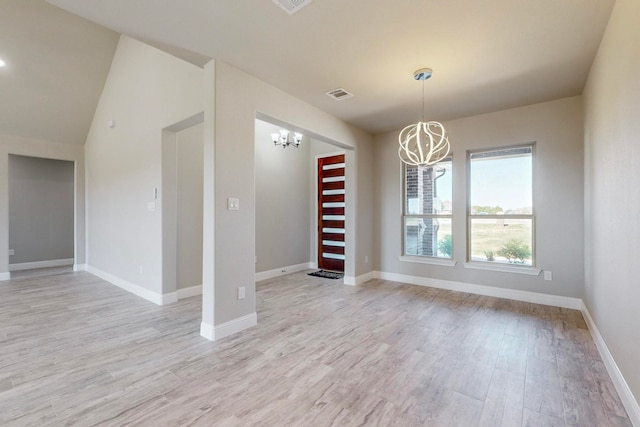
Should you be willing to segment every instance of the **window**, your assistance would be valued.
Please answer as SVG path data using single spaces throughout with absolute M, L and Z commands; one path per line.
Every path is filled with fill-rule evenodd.
M 404 164 L 404 207 L 403 211 L 404 247 L 404 255 L 445 258 L 451 259 L 452 255 L 452 163 L 450 158 L 431 166 L 413 166 Z
M 521 146 L 469 153 L 469 175 L 468 258 L 471 263 L 476 261 L 526 266 L 534 266 L 534 222 L 532 192 L 533 172 L 533 145 Z

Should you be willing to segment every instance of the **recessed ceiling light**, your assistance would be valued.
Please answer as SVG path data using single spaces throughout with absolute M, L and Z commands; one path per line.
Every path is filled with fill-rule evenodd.
M 0 58 L 0 67 L 2 67 L 6 66 L 6 62 Z

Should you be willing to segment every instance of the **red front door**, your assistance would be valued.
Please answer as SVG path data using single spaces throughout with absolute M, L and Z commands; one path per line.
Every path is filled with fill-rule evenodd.
M 318 265 L 320 269 L 330 270 L 344 272 L 345 247 L 345 172 L 344 154 L 318 159 Z

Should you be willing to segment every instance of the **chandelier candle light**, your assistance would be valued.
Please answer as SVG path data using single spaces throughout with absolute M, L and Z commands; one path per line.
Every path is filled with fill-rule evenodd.
M 422 109 L 422 121 L 405 127 L 399 134 L 399 145 L 398 154 L 402 162 L 411 165 L 432 165 L 441 161 L 447 158 L 450 152 L 450 144 L 444 128 L 441 123 L 434 121 L 424 121 L 424 81 L 428 79 L 432 76 L 432 70 L 429 68 L 423 68 L 414 72 L 414 79 L 423 82 Z
M 283 148 L 287 148 L 287 146 L 292 145 L 296 148 L 298 148 L 302 140 L 303 134 L 295 132 L 293 134 L 293 140 L 290 140 L 289 137 L 290 132 L 286 129 L 282 129 L 277 133 L 272 133 L 271 135 L 272 141 L 275 146 L 281 145 Z

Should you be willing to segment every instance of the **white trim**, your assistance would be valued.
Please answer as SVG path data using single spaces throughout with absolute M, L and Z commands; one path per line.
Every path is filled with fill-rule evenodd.
M 255 273 L 255 281 L 257 282 L 277 277 L 304 270 L 316 268 L 316 263 L 310 262 L 294 265 L 278 268 L 271 270 L 260 272 Z
M 196 286 L 186 287 L 188 288 L 177 289 L 177 299 L 179 300 L 192 297 L 197 296 L 202 294 L 202 285 L 194 285 Z
M 508 299 L 539 304 L 580 310 L 582 306 L 582 300 L 578 298 L 567 297 L 547 294 L 481 285 L 459 282 L 450 281 L 392 273 L 380 272 L 376 272 L 376 278 L 436 288 L 481 295 Z
M 158 305 L 166 305 L 174 303 L 178 301 L 178 299 L 177 292 L 170 292 L 172 293 L 161 294 L 161 303 Z
M 203 322 L 201 323 L 200 332 L 201 336 L 210 340 L 215 341 L 221 339 L 257 325 L 257 312 L 252 313 L 221 324 L 217 326 Z
M 354 277 L 355 276 L 344 276 L 343 281 L 344 285 L 353 286 L 357 286 L 364 283 L 368 281 L 376 278 L 376 272 L 372 271 L 362 275 Z
M 625 408 L 633 426 L 640 426 L 640 405 L 634 396 L 616 363 L 596 325 L 587 307 L 583 301 L 581 310 L 600 355 Z
M 250 313 L 251 314 L 226 322 L 214 327 L 215 339 L 220 339 L 242 331 L 249 328 L 253 327 L 257 325 L 257 312 Z
M 539 275 L 542 270 L 537 268 L 526 266 L 516 266 L 504 264 L 497 263 L 473 262 L 464 262 L 464 268 L 483 270 L 505 272 L 520 274 L 531 275 L 535 276 Z
M 404 262 L 418 263 L 436 265 L 444 266 L 448 266 L 452 267 L 456 265 L 457 262 L 455 260 L 442 258 L 433 257 L 413 256 L 409 256 L 405 255 L 398 257 L 399 261 Z
M 9 264 L 9 271 L 18 271 L 34 269 L 47 268 L 64 266 L 73 265 L 74 261 L 73 257 L 68 259 L 63 259 L 42 261 L 21 263 Z
M 90 265 L 87 264 L 86 271 L 124 290 L 158 305 L 165 305 L 177 301 L 177 296 L 176 292 L 165 294 L 161 294 L 147 289 L 139 285 L 132 283 L 113 275 L 98 269 Z
M 202 323 L 201 321 L 200 331 L 200 335 L 205 338 L 211 341 L 215 341 L 214 329 L 213 325 L 210 324 L 203 321 Z
M 0 274 L 0 281 L 7 281 L 11 279 L 11 275 L 10 272 L 3 272 L 1 273 Z
M 73 271 L 76 272 L 83 271 L 87 271 L 87 265 L 85 264 L 74 264 L 73 267 Z

